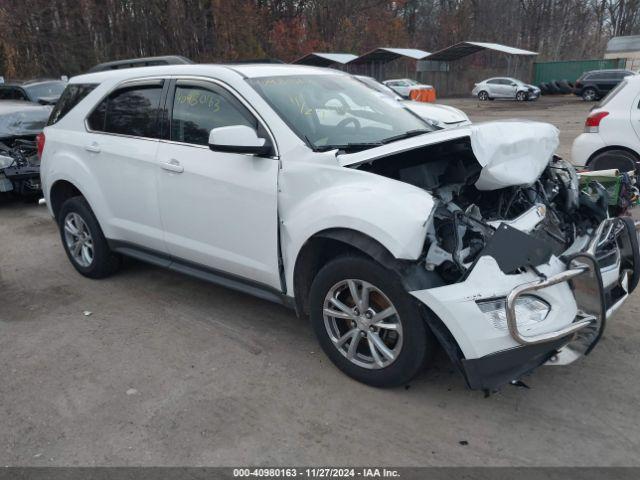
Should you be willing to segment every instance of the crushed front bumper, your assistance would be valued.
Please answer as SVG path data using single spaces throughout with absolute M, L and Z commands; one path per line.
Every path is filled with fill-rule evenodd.
M 548 263 L 518 274 L 505 274 L 498 268 L 496 260 L 490 256 L 481 257 L 466 279 L 460 283 L 411 293 L 431 309 L 446 326 L 456 342 L 457 346 L 446 350 L 461 352 L 461 357 L 454 360 L 461 369 L 470 387 L 474 389 L 493 389 L 518 378 L 545 363 L 556 365 L 568 364 L 589 353 L 600 339 L 607 320 L 622 304 L 637 284 L 640 276 L 640 256 L 636 226 L 629 218 L 614 218 L 603 221 L 592 235 L 575 244 L 560 257 L 552 257 Z M 549 316 L 537 326 L 522 328 L 519 324 L 516 311 L 516 302 L 524 295 L 533 295 L 545 301 L 550 307 Z M 505 298 L 506 328 L 502 330 L 488 323 L 478 307 L 478 302 L 492 298 Z

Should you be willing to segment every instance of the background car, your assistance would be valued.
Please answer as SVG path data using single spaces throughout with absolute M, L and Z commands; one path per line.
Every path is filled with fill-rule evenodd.
M 595 101 L 603 97 L 625 78 L 636 74 L 632 71 L 619 69 L 611 69 L 609 70 L 597 70 L 585 72 L 574 84 L 574 94 L 581 97 L 586 101 Z
M 408 99 L 410 95 L 411 90 L 415 88 L 426 87 L 431 87 L 428 85 L 422 84 L 416 81 L 411 79 L 406 78 L 404 79 L 392 79 L 383 81 L 382 83 L 387 86 L 403 98 Z
M 417 102 L 409 100 L 405 100 L 390 88 L 371 77 L 359 75 L 356 75 L 355 78 L 377 92 L 388 96 L 402 103 L 410 110 L 414 113 L 435 126 L 442 129 L 457 127 L 471 124 L 469 117 L 461 110 L 451 106 L 431 103 Z
M 40 165 L 36 153 L 36 135 L 42 132 L 51 112 L 51 107 L 23 101 L 0 101 L 0 198 L 10 195 L 30 199 L 36 198 L 41 194 L 40 177 Z
M 576 138 L 572 147 L 572 161 L 578 165 L 585 165 L 592 170 L 618 169 L 623 172 L 633 171 L 640 172 L 640 75 L 628 76 L 597 105 L 590 113 L 585 122 L 585 132 Z
M 43 104 L 44 105 L 54 105 L 60 97 L 67 83 L 65 80 L 45 79 L 47 80 L 32 80 L 21 82 L 7 83 L 0 85 L 0 100 L 20 100 Z
M 193 61 L 183 56 L 175 55 L 168 55 L 164 56 L 146 57 L 120 60 L 105 62 L 94 66 L 88 70 L 88 73 L 121 69 L 128 68 L 132 68 L 149 66 L 170 65 L 192 64 Z
M 523 82 L 517 79 L 509 77 L 494 77 L 477 83 L 472 91 L 472 95 L 477 96 L 479 100 L 483 101 L 497 99 L 495 98 L 512 99 L 520 101 L 536 100 L 540 95 L 540 89 L 532 85 Z

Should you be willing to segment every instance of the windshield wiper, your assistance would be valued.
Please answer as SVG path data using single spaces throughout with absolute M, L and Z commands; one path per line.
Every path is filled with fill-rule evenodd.
M 383 144 L 385 144 L 404 139 L 409 138 L 431 132 L 431 130 L 425 129 L 417 129 L 413 130 L 410 130 L 402 134 L 386 138 L 380 141 Z
M 326 145 L 316 146 L 315 149 L 316 151 L 323 152 L 337 149 L 344 151 L 348 153 L 356 152 L 376 147 L 383 145 L 383 142 L 379 141 L 374 142 L 356 142 L 338 145 Z

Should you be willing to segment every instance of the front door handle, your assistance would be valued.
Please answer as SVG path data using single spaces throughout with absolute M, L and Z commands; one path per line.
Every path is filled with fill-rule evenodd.
M 101 149 L 98 143 L 94 142 L 92 142 L 92 143 L 85 146 L 85 150 L 89 152 L 96 153 L 100 153 Z
M 175 159 L 172 159 L 168 162 L 161 162 L 161 167 L 165 170 L 170 171 L 176 173 L 181 173 L 184 171 L 184 167 L 180 165 L 180 162 Z

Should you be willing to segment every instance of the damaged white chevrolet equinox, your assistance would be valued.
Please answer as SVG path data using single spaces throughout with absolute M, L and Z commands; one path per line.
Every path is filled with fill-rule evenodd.
M 116 271 L 123 254 L 292 306 L 299 315 L 309 315 L 319 342 L 330 359 L 345 373 L 372 386 L 391 386 L 406 383 L 425 365 L 439 342 L 473 389 L 492 390 L 544 364 L 566 364 L 589 352 L 601 337 L 606 321 L 636 287 L 639 276 L 638 243 L 632 221 L 608 217 L 605 192 L 581 193 L 574 168 L 554 155 L 559 135 L 552 125 L 529 122 L 495 122 L 439 131 L 393 100 L 378 94 L 344 73 L 318 68 L 281 65 L 187 65 L 140 68 L 83 75 L 71 80 L 39 140 L 43 186 L 48 207 L 58 223 L 64 248 L 73 266 L 86 277 L 102 278 Z

